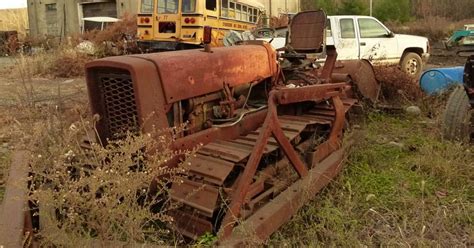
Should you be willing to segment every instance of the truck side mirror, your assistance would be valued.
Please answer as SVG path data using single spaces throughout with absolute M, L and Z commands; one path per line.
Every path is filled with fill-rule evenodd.
M 394 33 L 391 31 L 389 31 L 389 33 L 387 35 L 388 38 L 392 38 L 395 37 Z

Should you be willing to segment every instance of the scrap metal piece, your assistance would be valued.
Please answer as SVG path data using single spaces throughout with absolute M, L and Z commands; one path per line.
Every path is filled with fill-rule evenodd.
M 332 76 L 333 81 L 343 82 L 347 80 L 354 84 L 354 88 L 359 91 L 362 96 L 366 99 L 373 103 L 378 103 L 379 97 L 381 90 L 381 86 L 380 82 L 376 79 L 374 70 L 372 66 L 369 61 L 365 60 L 345 60 L 343 61 L 337 61 Z
M 27 240 L 31 240 L 33 233 L 33 229 L 31 225 L 31 218 L 28 207 L 28 195 L 27 184 L 29 168 L 29 153 L 25 151 L 17 151 L 13 153 L 11 166 L 9 172 L 3 203 L 0 207 L 0 247 L 23 247 L 23 241 Z

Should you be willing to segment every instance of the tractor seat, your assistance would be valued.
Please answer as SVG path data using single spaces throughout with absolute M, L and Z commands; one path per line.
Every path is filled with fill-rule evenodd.
M 325 32 L 327 17 L 323 10 L 319 10 L 317 11 L 312 11 L 300 12 L 293 17 L 290 24 L 288 36 L 286 44 L 286 52 L 281 56 L 285 58 L 291 58 L 306 59 L 308 54 L 316 54 L 320 55 L 325 53 Z

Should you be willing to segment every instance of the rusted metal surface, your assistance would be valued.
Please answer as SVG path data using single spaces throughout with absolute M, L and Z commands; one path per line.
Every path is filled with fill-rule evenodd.
M 204 215 L 211 218 L 215 207 L 217 203 L 218 192 L 217 188 L 209 185 L 191 181 L 189 180 L 184 180 L 183 183 L 175 184 L 172 186 L 170 195 L 172 199 L 181 202 L 201 211 Z
M 110 131 L 107 117 L 107 111 L 104 105 L 105 101 L 100 82 L 99 75 L 105 73 L 119 75 L 129 74 L 132 79 L 137 109 L 138 117 L 137 121 L 142 132 L 150 132 L 155 129 L 160 129 L 169 127 L 167 118 L 163 118 L 172 106 L 165 102 L 163 90 L 160 84 L 159 75 L 154 64 L 147 60 L 130 57 L 112 57 L 102 60 L 94 61 L 86 65 L 87 74 L 86 75 L 91 110 L 94 115 L 98 115 L 99 119 L 96 123 L 96 127 L 99 134 L 100 141 L 105 144 L 107 138 L 111 138 L 114 134 Z
M 174 229 L 178 231 L 185 236 L 190 237 L 188 238 L 196 239 L 207 232 L 212 232 L 212 223 L 205 219 L 198 217 L 192 213 L 189 213 L 178 210 L 174 210 L 170 214 L 174 219 L 173 225 Z
M 378 102 L 381 89 L 381 85 L 377 80 L 373 68 L 369 62 L 365 60 L 347 60 L 345 61 L 338 61 L 334 68 L 333 79 L 340 82 L 343 81 L 343 78 L 347 78 L 351 81 L 354 86 L 353 88 L 357 91 L 366 99 L 374 103 Z
M 288 45 L 294 49 L 298 51 L 315 51 L 322 52 L 319 50 L 324 47 L 325 31 L 327 19 L 326 14 L 322 11 L 308 11 L 306 12 L 301 12 L 297 14 L 293 17 L 290 25 L 288 41 Z
M 5 247 L 23 247 L 23 242 L 31 239 L 32 234 L 31 221 L 27 207 L 28 198 L 27 191 L 29 153 L 25 151 L 16 151 L 13 154 L 7 182 L 6 186 L 6 190 L 0 212 L 0 246 Z
M 333 73 L 333 72 L 337 58 L 337 54 L 336 50 L 334 46 L 328 46 L 327 49 L 327 56 L 326 61 L 324 65 L 321 73 L 321 77 L 326 83 L 330 82 L 331 76 Z M 337 82 L 345 82 L 343 81 L 334 81 Z
M 172 103 L 180 100 L 187 99 L 218 91 L 222 89 L 224 83 L 232 87 L 242 84 L 261 80 L 273 76 L 276 72 L 276 54 L 267 52 L 272 47 L 267 44 L 265 45 L 247 45 L 244 53 L 240 47 L 228 47 L 214 48 L 212 53 L 206 53 L 199 50 L 191 50 L 179 51 L 171 53 L 160 53 L 140 55 L 133 55 L 137 58 L 142 58 L 154 63 L 158 71 L 165 96 L 168 103 Z M 212 65 L 212 70 L 209 70 L 209 65 Z
M 198 153 L 196 156 L 188 160 L 190 164 L 188 168 L 190 173 L 194 174 L 194 175 L 203 177 L 203 180 L 213 183 L 217 185 L 222 185 L 227 177 L 230 173 L 234 167 L 234 163 L 204 155 Z
M 310 200 L 325 186 L 332 181 L 342 168 L 342 164 L 344 152 L 342 149 L 339 149 L 324 160 L 316 167 L 310 170 L 307 176 L 297 181 L 287 189 L 281 193 L 273 200 L 240 224 L 236 231 L 227 239 L 219 242 L 219 246 L 228 247 L 255 245 L 255 242 L 262 243 L 274 232 L 291 218 L 306 202 Z

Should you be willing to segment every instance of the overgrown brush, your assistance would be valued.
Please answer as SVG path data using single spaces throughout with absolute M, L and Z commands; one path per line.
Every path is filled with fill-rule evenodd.
M 380 66 L 375 66 L 374 69 L 377 80 L 381 83 L 382 89 L 382 94 L 385 100 L 391 103 L 407 103 L 407 102 L 412 104 L 420 100 L 425 96 L 418 84 L 418 80 L 410 76 L 404 72 L 397 66 L 386 66 L 382 65 Z
M 38 211 L 41 228 L 36 238 L 40 241 L 42 245 L 59 247 L 99 245 L 103 247 L 108 246 L 146 244 L 173 244 L 178 240 L 165 225 L 172 223 L 173 219 L 168 215 L 168 211 L 173 208 L 167 200 L 167 188 L 170 183 L 179 183 L 184 172 L 183 166 L 169 167 L 165 166 L 177 156 L 187 156 L 188 152 L 177 153 L 169 148 L 173 136 L 160 133 L 137 135 L 128 134 L 124 139 L 110 142 L 105 146 L 93 142 L 88 149 L 84 149 L 81 142 L 86 130 L 92 130 L 92 122 L 83 120 L 72 124 L 67 128 L 55 119 L 60 117 L 53 113 L 46 122 L 37 123 L 32 127 L 30 146 L 34 155 L 31 164 L 32 171 L 30 199 L 36 206 L 32 209 Z M 87 137 L 92 140 L 94 135 Z
M 57 52 L 52 60 L 52 63 L 48 69 L 49 74 L 55 77 L 67 78 L 74 77 L 83 76 L 85 72 L 85 64 L 93 60 L 91 56 L 77 51 L 73 49 L 64 48 Z
M 138 53 L 139 51 L 135 41 L 135 37 L 137 32 L 137 23 L 135 15 L 125 14 L 121 19 L 121 21 L 114 23 L 108 26 L 103 30 L 95 30 L 84 33 L 75 38 L 77 44 L 82 41 L 86 40 L 92 42 L 96 48 L 94 56 L 101 57 L 134 53 Z

